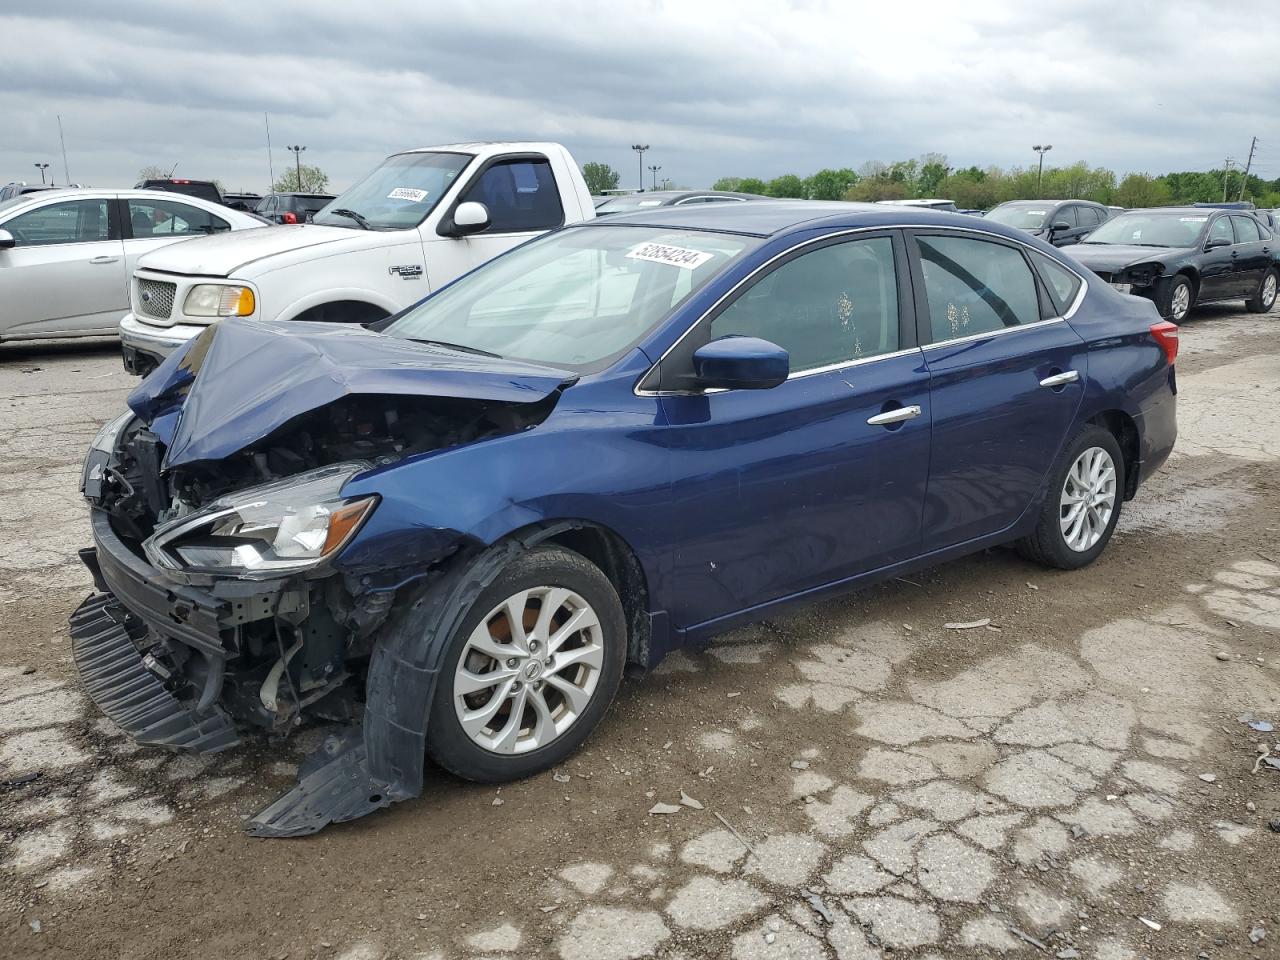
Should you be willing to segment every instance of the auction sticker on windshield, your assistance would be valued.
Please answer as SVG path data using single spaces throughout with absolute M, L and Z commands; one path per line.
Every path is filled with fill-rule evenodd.
M 648 242 L 634 248 L 626 254 L 627 258 L 667 264 L 685 269 L 694 270 L 715 257 L 714 253 L 701 251 L 653 242 Z
M 393 199 L 406 200 L 414 202 L 421 202 L 428 197 L 429 192 L 425 190 L 406 187 L 397 187 L 388 194 L 388 199 Z

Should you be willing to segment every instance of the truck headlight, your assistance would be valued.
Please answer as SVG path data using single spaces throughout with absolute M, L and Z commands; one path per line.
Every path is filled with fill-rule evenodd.
M 339 492 L 349 478 L 371 466 L 359 461 L 329 466 L 222 497 L 193 515 L 176 520 L 156 531 L 143 545 L 148 558 L 158 567 L 188 572 L 233 575 L 248 579 L 264 579 L 314 567 L 341 549 L 352 538 L 376 506 L 378 496 L 343 498 Z
M 215 284 L 201 284 L 192 288 L 186 296 L 183 307 L 183 313 L 188 316 L 199 317 L 226 317 L 230 316 L 243 317 L 252 315 L 256 307 L 254 292 L 246 286 Z

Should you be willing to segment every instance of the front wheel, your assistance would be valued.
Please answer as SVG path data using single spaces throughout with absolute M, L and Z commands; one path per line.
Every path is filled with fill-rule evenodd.
M 1265 313 L 1270 311 L 1276 303 L 1279 280 L 1276 268 L 1269 268 L 1264 274 L 1253 297 L 1246 301 L 1248 311 L 1256 313 Z
M 1092 563 L 1102 552 L 1112 535 L 1119 518 L 1125 485 L 1125 463 L 1115 436 L 1102 427 L 1088 425 L 1076 434 L 1064 449 L 1049 476 L 1046 496 L 1035 531 L 1017 544 L 1019 551 L 1029 559 L 1058 569 L 1076 569 Z
M 1184 275 L 1178 275 L 1173 278 L 1164 294 L 1159 299 L 1157 305 L 1162 316 L 1177 324 L 1181 324 L 1186 318 L 1194 305 L 1195 293 L 1190 279 Z
M 518 557 L 480 594 L 448 643 L 430 713 L 427 732 L 429 754 L 440 766 L 465 779 L 493 783 L 525 778 L 562 762 L 581 745 L 606 713 L 621 680 L 627 646 L 625 616 L 614 586 L 594 564 L 575 552 L 555 546 L 540 546 Z

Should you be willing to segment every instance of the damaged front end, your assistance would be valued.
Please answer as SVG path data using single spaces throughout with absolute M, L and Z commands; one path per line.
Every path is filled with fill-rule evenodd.
M 104 427 L 90 449 L 83 476 L 95 547 L 80 552 L 99 590 L 70 617 L 73 650 L 86 690 L 103 711 L 140 743 L 205 753 L 233 748 L 247 729 L 286 736 L 308 719 L 348 725 L 302 765 L 299 785 L 249 821 L 248 832 L 268 836 L 302 835 L 416 794 L 421 786 L 421 747 L 364 742 L 372 714 L 404 727 L 396 712 L 404 703 L 430 698 L 432 671 L 394 668 L 395 679 L 372 685 L 395 703 L 371 703 L 371 674 L 389 671 L 377 663 L 380 635 L 399 597 L 431 577 L 450 580 L 442 564 L 458 544 L 424 557 L 420 552 L 343 564 L 341 555 L 379 505 L 376 493 L 347 498 L 341 491 L 350 479 L 415 456 L 533 427 L 551 412 L 564 377 L 543 370 L 518 400 L 476 384 L 475 362 L 363 331 L 362 376 L 333 377 L 335 338 L 328 327 L 289 345 L 300 362 L 269 383 L 245 379 L 235 360 L 255 355 L 265 325 L 218 324 L 164 364 L 130 399 L 131 412 Z M 389 378 L 379 378 L 367 351 L 391 353 Z M 415 366 L 431 396 L 410 393 Z M 370 770 L 369 750 L 384 755 L 379 775 Z M 174 456 L 178 450 L 220 451 L 213 456 Z M 417 760 L 400 755 L 419 748 Z

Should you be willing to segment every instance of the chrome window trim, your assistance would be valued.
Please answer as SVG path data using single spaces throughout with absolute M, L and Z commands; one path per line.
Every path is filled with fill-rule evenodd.
M 887 224 L 846 229 L 827 234 L 798 244 L 776 254 L 739 281 L 699 315 L 679 337 L 637 379 L 633 394 L 638 397 L 701 396 L 727 391 L 721 388 L 696 392 L 680 391 L 644 390 L 638 386 L 713 312 L 740 289 L 777 261 L 809 246 L 836 238 L 892 230 L 917 230 L 931 233 L 940 232 L 971 234 L 978 238 L 1009 242 L 1045 255 L 1044 251 L 1020 239 L 1007 237 L 977 228 L 965 226 L 914 224 Z M 1082 281 L 1072 306 L 1060 316 L 1029 324 L 922 345 L 893 353 L 878 355 L 832 366 L 799 372 L 788 376 L 788 381 L 797 377 L 926 350 L 930 348 L 1069 320 L 1080 307 L 1088 288 L 1088 279 L 1055 255 L 1052 260 Z M 1033 262 L 1028 262 L 1033 275 L 1039 277 Z
M 921 348 L 926 351 L 938 347 L 942 347 L 974 341 L 1001 336 L 1017 332 L 1065 322 L 1065 317 L 1054 317 L 1027 324 L 1021 324 L 1010 327 L 1005 327 L 928 344 Z

